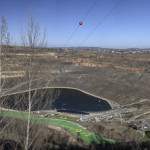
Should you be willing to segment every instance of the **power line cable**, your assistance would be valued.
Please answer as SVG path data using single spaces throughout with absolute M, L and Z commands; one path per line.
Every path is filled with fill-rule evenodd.
M 66 41 L 65 46 L 68 44 L 73 37 L 79 28 L 81 26 L 79 25 L 78 24 L 69 36 L 67 40 Z
M 86 19 L 92 11 L 92 9 L 96 6 L 97 0 L 95 0 L 86 12 L 84 16 L 82 18 L 83 21 L 87 20 Z
M 81 20 L 84 22 L 89 15 L 92 11 L 92 9 L 96 6 L 97 0 L 95 0 L 86 12 L 84 16 L 83 16 Z M 67 44 L 68 44 L 78 30 L 80 26 L 80 24 L 75 23 L 75 28 L 71 33 L 66 41 L 65 47 Z
M 113 11 L 118 7 L 121 2 L 121 0 L 118 0 L 115 4 L 108 12 L 102 19 L 102 20 L 99 21 L 97 25 L 93 28 L 85 38 L 86 39 L 82 40 L 82 42 L 78 45 L 81 45 L 87 41 L 94 33 L 97 29 L 98 28 L 104 24 L 102 23 L 106 22 L 104 21 L 108 19 L 106 18 L 110 18 L 108 17 L 111 16 Z

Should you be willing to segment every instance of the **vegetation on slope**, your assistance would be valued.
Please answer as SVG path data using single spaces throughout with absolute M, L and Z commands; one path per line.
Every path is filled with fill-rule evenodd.
M 35 115 L 31 115 L 31 122 L 35 124 L 52 125 L 64 128 L 65 129 L 71 133 L 71 134 L 80 138 L 87 144 L 96 143 L 96 144 L 111 143 L 116 143 L 112 140 L 106 139 L 99 135 L 94 134 L 94 133 L 87 130 L 87 129 L 80 125 L 74 122 L 65 120 L 64 119 L 46 118 L 39 116 Z M 0 111 L 0 116 L 5 117 L 13 118 L 18 119 L 22 119 L 26 121 L 27 121 L 28 117 L 28 113 L 27 112 L 13 111 L 2 111 L 1 113 Z

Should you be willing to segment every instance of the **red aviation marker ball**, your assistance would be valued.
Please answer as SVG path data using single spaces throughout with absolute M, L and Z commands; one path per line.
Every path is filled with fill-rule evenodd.
M 81 22 L 80 20 L 79 25 L 82 26 L 83 24 L 82 20 Z

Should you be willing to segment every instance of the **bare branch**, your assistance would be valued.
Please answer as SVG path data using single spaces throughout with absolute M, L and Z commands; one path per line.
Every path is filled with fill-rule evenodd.
M 38 22 L 37 24 L 32 17 L 29 17 L 28 20 L 27 27 L 24 35 L 21 36 L 22 42 L 25 47 L 28 47 L 35 50 L 36 48 L 41 47 L 45 47 L 46 45 L 46 32 L 41 32 Z M 33 65 L 33 60 L 34 54 L 32 57 L 30 54 L 29 58 L 27 70 L 28 78 L 29 82 L 28 80 L 28 91 L 29 89 L 28 96 L 28 118 L 26 134 L 25 149 L 28 150 L 30 143 L 29 144 L 30 126 L 31 115 L 32 99 L 31 93 L 32 83 L 32 77 L 33 79 L 32 73 L 33 67 L 32 69 Z

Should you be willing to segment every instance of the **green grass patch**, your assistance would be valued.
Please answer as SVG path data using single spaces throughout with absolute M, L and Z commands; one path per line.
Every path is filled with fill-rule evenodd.
M 116 143 L 112 140 L 106 139 L 99 135 L 94 134 L 96 133 L 91 132 L 82 126 L 77 123 L 70 121 L 68 121 L 64 119 L 46 118 L 36 115 L 31 114 L 31 123 L 35 124 L 50 125 L 61 127 L 65 129 L 73 135 L 75 136 L 79 136 L 86 144 L 95 143 L 99 144 L 104 143 L 112 143 L 110 144 Z M 1 113 L 0 111 L 0 116 L 5 117 L 11 118 L 20 119 L 27 121 L 28 117 L 28 112 L 9 111 L 8 111 L 2 111 Z

